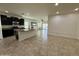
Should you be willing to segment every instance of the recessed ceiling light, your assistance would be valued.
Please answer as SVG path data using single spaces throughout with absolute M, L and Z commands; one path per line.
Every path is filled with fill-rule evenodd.
M 59 14 L 59 11 L 57 11 L 56 14 Z
M 79 9 L 79 8 L 76 8 L 73 10 L 78 11 Z
M 8 13 L 7 9 L 5 12 Z
M 55 3 L 55 6 L 58 6 L 59 4 L 60 3 Z

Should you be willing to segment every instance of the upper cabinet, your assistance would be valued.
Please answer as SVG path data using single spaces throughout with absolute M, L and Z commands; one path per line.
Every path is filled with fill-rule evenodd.
M 24 25 L 24 19 L 20 19 L 19 22 L 20 25 Z
M 5 15 L 1 15 L 1 24 L 4 25 L 8 25 L 7 16 Z
M 14 23 L 18 23 L 20 25 L 24 25 L 24 19 L 20 18 L 22 19 L 20 19 L 16 17 L 8 17 L 5 15 L 1 15 L 1 24 L 4 25 L 12 25 Z

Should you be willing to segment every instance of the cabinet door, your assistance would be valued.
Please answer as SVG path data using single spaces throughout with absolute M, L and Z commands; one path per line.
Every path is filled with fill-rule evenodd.
M 3 25 L 7 25 L 7 16 L 5 15 L 1 15 L 1 24 Z
M 20 21 L 20 25 L 24 25 L 24 19 L 20 19 L 19 23 Z
M 11 21 L 10 17 L 7 17 L 7 25 L 12 25 L 12 19 Z
M 2 31 L 3 37 L 8 37 L 14 35 L 14 31 L 13 28 L 11 29 L 3 29 Z

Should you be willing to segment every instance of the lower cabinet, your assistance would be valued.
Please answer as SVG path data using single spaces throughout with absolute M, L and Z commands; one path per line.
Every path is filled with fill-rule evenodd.
M 3 38 L 6 37 L 8 37 L 14 35 L 14 31 L 12 27 L 11 29 L 4 29 L 2 30 Z

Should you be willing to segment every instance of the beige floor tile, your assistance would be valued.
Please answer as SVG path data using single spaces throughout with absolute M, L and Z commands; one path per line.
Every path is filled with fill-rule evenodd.
M 74 39 L 62 37 L 56 36 L 51 36 L 49 35 L 48 37 L 46 31 L 42 32 L 43 31 L 38 31 L 36 36 L 26 39 L 22 41 L 17 41 L 14 36 L 6 38 L 2 40 L 0 40 L 0 55 L 4 55 L 4 56 L 8 55 L 13 56 L 76 56 L 74 55 L 79 56 L 79 40 L 78 39 Z

